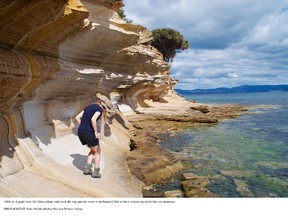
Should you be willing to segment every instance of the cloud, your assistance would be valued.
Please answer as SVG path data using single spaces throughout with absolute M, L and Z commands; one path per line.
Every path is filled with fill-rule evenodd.
M 281 62 L 281 58 L 275 59 L 266 57 L 273 55 L 269 53 L 267 54 L 259 53 L 246 48 L 228 48 L 223 50 L 188 50 L 178 55 L 172 64 L 171 75 L 180 81 L 178 88 L 186 89 L 205 88 L 229 87 L 247 84 L 279 84 L 288 83 L 288 73 L 287 75 L 288 67 L 287 62 Z M 285 58 L 285 53 L 282 57 Z
M 123 0 L 126 5 L 124 9 L 129 19 L 132 19 L 135 24 L 140 24 L 146 27 L 150 30 L 167 27 L 172 28 L 180 32 L 189 41 L 190 49 L 176 56 L 171 68 L 172 76 L 180 80 L 178 87 L 187 89 L 202 88 L 211 88 L 223 86 L 228 87 L 245 84 L 284 84 L 288 83 L 287 71 L 288 49 L 288 27 L 287 23 L 288 17 L 288 0 L 279 0 L 275 1 L 267 0 L 238 0 L 233 1 L 229 0 L 158 0 L 144 0 L 140 1 L 128 0 Z

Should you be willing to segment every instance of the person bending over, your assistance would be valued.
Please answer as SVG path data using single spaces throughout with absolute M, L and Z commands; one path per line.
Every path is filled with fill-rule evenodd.
M 100 165 L 100 156 L 101 150 L 99 141 L 100 135 L 103 131 L 101 133 L 101 129 L 105 128 L 101 125 L 105 124 L 106 120 L 106 115 L 107 113 L 106 108 L 102 101 L 97 99 L 95 103 L 89 105 L 82 110 L 76 117 L 76 119 L 79 125 L 78 131 L 78 135 L 80 142 L 81 140 L 82 145 L 86 145 L 90 150 L 87 157 L 87 163 L 84 170 L 83 174 L 90 175 L 94 178 L 101 178 L 99 163 Z M 94 158 L 94 171 L 92 164 Z

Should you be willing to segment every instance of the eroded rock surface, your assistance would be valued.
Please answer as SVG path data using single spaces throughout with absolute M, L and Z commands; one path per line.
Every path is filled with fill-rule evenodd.
M 127 23 L 120 19 L 117 12 L 122 5 L 122 1 L 112 0 L 39 0 L 35 1 L 17 0 L 8 0 L 0 2 L 0 172 L 0 197 L 77 197 L 81 196 L 102 197 L 141 197 L 143 186 L 169 179 L 184 166 L 171 154 L 157 146 L 157 135 L 140 129 L 151 123 L 164 120 L 168 124 L 179 122 L 217 122 L 223 113 L 227 113 L 227 117 L 233 117 L 230 111 L 235 108 L 212 108 L 191 103 L 176 95 L 172 90 L 177 81 L 171 78 L 169 64 L 163 61 L 160 53 L 148 43 L 152 40 L 151 33 L 144 27 Z M 102 178 L 96 180 L 82 175 L 88 150 L 82 147 L 77 137 L 77 126 L 74 119 L 75 115 L 91 102 L 96 94 L 100 95 L 113 105 L 115 115 L 106 126 L 105 135 L 103 139 L 101 167 Z M 131 140 L 135 150 L 130 152 Z M 140 124 L 144 119 L 146 123 Z
M 46 194 L 46 196 L 74 196 L 63 187 L 64 184 L 80 191 L 73 194 L 77 196 L 82 193 L 88 196 L 121 197 L 142 196 L 141 191 L 143 183 L 131 174 L 125 159 L 129 150 L 130 130 L 131 126 L 122 113 L 118 112 L 108 126 L 102 152 L 104 162 L 102 164 L 103 178 L 96 183 L 100 186 L 95 188 L 95 182 L 82 176 L 81 171 L 86 151 L 82 150 L 76 136 L 77 127 L 73 118 L 83 107 L 91 102 L 95 94 L 99 93 L 106 97 L 121 110 L 132 111 L 137 107 L 142 106 L 145 98 L 159 101 L 176 83 L 169 75 L 169 65 L 163 61 L 159 52 L 149 45 L 151 34 L 145 27 L 130 24 L 120 19 L 117 12 L 123 2 L 112 0 L 61 0 L 49 1 L 45 0 L 33 1 L 8 0 L 0 3 L 0 123 L 1 127 L 0 138 L 0 187 L 6 189 L 1 191 L 0 196 L 44 196 L 46 192 L 40 193 L 30 189 L 34 184 L 23 186 L 12 176 L 21 174 L 21 181 L 42 179 L 45 184 L 52 180 L 55 189 Z M 116 187 L 109 179 L 119 183 Z M 71 175 L 77 178 L 71 181 Z
M 239 105 L 227 105 L 215 106 L 205 105 L 187 101 L 175 94 L 171 93 L 170 95 L 162 98 L 167 102 L 156 102 L 152 100 L 145 100 L 146 107 L 139 107 L 136 112 L 127 116 L 128 120 L 134 126 L 133 133 L 133 149 L 127 158 L 128 165 L 132 173 L 148 185 L 152 185 L 158 183 L 166 183 L 170 181 L 181 171 L 194 165 L 187 162 L 179 162 L 179 158 L 175 157 L 175 155 L 160 147 L 159 143 L 160 139 L 160 134 L 168 134 L 172 135 L 196 124 L 214 124 L 220 121 L 240 116 L 247 108 Z M 184 197 L 212 197 L 216 196 L 208 191 L 207 187 L 209 183 L 209 179 L 196 176 L 185 174 L 184 177 L 187 182 L 183 183 L 182 187 L 184 192 Z M 210 112 L 202 112 L 203 107 Z M 148 190 L 152 197 L 153 190 Z

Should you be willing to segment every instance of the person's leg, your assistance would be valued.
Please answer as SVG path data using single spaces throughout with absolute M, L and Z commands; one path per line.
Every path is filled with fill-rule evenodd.
M 100 158 L 101 150 L 100 145 L 98 145 L 89 149 L 92 149 L 90 150 L 94 152 L 94 172 L 92 172 L 92 177 L 95 178 L 100 178 L 101 176 L 100 171 L 100 167 L 99 167 L 101 156 Z
M 88 144 L 85 146 L 89 147 L 90 151 L 87 156 L 87 163 L 86 165 L 83 173 L 86 175 L 92 174 L 92 162 L 94 157 L 95 151 L 91 150 L 91 149 L 88 145 Z
M 95 150 L 92 150 L 91 147 L 89 147 L 90 151 L 88 154 L 87 159 L 87 164 L 92 164 L 93 158 L 94 158 Z M 88 148 L 88 145 L 87 146 Z
M 100 161 L 101 157 L 101 150 L 100 145 L 98 145 L 94 147 L 95 151 L 94 156 L 94 166 L 95 168 L 99 168 Z

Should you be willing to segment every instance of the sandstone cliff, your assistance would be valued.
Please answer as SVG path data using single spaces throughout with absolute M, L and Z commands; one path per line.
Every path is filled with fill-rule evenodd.
M 169 75 L 169 65 L 162 61 L 161 54 L 147 43 L 151 40 L 151 34 L 145 27 L 129 24 L 119 18 L 117 12 L 121 2 L 113 0 L 5 0 L 0 3 L 0 162 L 0 196 L 9 197 L 51 197 L 60 196 L 135 197 L 140 196 L 143 183 L 131 174 L 126 161 L 133 128 L 122 113 L 133 113 L 137 108 L 147 106 L 144 100 L 163 101 L 163 96 L 169 96 L 172 88 L 176 83 Z M 96 93 L 100 93 L 111 101 L 119 109 L 109 127 L 103 144 L 102 161 L 103 178 L 97 180 L 81 175 L 87 150 L 83 149 L 77 138 L 74 117 L 84 106 L 91 102 L 92 98 Z

